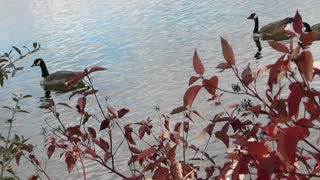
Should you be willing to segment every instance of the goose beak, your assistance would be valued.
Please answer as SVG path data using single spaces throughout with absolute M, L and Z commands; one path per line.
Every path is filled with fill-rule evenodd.
M 246 18 L 248 19 L 254 19 L 250 16 L 248 17 Z
M 33 64 L 30 66 L 33 67 L 37 65 Z

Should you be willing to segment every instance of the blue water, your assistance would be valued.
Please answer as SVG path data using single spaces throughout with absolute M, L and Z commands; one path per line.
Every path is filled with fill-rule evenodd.
M 262 42 L 263 49 L 262 53 L 263 59 L 256 61 L 253 56 L 257 50 L 252 38 L 253 22 L 246 19 L 251 13 L 256 12 L 259 16 L 261 25 L 293 15 L 298 8 L 305 21 L 311 24 L 319 23 L 318 12 L 320 5 L 320 1 L 315 0 L 297 1 L 293 2 L 288 0 L 253 1 L 225 0 L 221 1 L 163 0 L 146 1 L 142 0 L 119 0 L 115 1 L 107 0 L 0 0 L 0 52 L 7 52 L 12 45 L 19 47 L 26 45 L 31 47 L 32 42 L 39 42 L 44 49 L 18 62 L 19 66 L 25 67 L 24 71 L 20 72 L 13 78 L 5 82 L 5 86 L 0 88 L 0 99 L 1 105 L 12 105 L 11 92 L 29 94 L 34 97 L 22 103 L 22 107 L 31 112 L 29 115 L 19 115 L 13 129 L 14 133 L 22 133 L 31 138 L 30 143 L 38 143 L 41 150 L 43 137 L 39 136 L 46 125 L 44 119 L 48 118 L 50 124 L 57 125 L 52 116 L 39 107 L 41 103 L 40 98 L 44 96 L 44 90 L 39 86 L 40 76 L 40 69 L 30 67 L 34 59 L 41 57 L 46 61 L 49 71 L 66 70 L 80 71 L 87 67 L 100 66 L 108 68 L 108 70 L 94 74 L 93 79 L 103 106 L 105 107 L 104 97 L 110 96 L 109 105 L 118 108 L 126 107 L 131 111 L 122 123 L 139 121 L 150 116 L 156 116 L 154 106 L 160 106 L 162 112 L 166 114 L 182 103 L 182 97 L 187 87 L 189 77 L 195 74 L 192 65 L 193 50 L 197 48 L 206 70 L 206 75 L 210 76 L 218 71 L 214 68 L 222 61 L 220 42 L 220 36 L 224 37 L 232 44 L 240 67 L 245 67 L 249 61 L 257 68 L 274 61 L 278 54 L 270 55 L 271 50 L 266 43 Z M 50 170 L 49 174 L 56 179 L 79 179 L 76 170 L 68 176 L 64 162 L 57 154 L 49 163 Z M 88 166 L 90 179 L 107 179 L 113 177 L 100 167 L 90 163 Z M 66 124 L 76 124 L 78 116 L 76 112 L 60 108 L 61 113 L 66 120 Z M 51 93 L 52 97 L 58 102 L 66 102 L 75 107 L 76 99 L 68 100 L 69 94 L 57 94 Z M 0 109 L 0 127 L 1 133 L 5 134 L 7 125 L 2 122 L 11 115 L 4 109 Z M 30 175 L 30 166 L 26 163 L 17 171 L 22 179 Z M 229 87 L 233 76 L 224 76 L 220 74 L 224 87 Z M 119 166 L 126 166 L 129 155 L 125 154 L 117 159 Z M 223 156 L 225 149 L 215 145 L 212 151 Z M 88 107 L 89 112 L 100 115 L 96 106 Z M 199 132 L 205 126 L 200 121 L 194 129 Z M 206 103 L 204 99 L 196 101 L 199 107 Z M 312 50 L 318 50 L 320 45 L 316 42 Z M 202 112 L 208 117 L 212 117 L 211 112 Z M 319 54 L 314 53 L 315 60 L 320 58 Z M 93 104 L 93 99 L 89 97 L 88 102 Z

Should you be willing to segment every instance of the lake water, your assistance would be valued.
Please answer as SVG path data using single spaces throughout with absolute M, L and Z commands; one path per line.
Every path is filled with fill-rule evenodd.
M 23 102 L 22 107 L 32 113 L 25 115 L 18 115 L 12 133 L 19 133 L 31 138 L 30 143 L 38 144 L 40 150 L 44 140 L 41 135 L 42 127 L 46 127 L 45 118 L 53 125 L 58 125 L 45 110 L 39 108 L 41 100 L 45 93 L 39 84 L 40 78 L 40 69 L 30 67 L 35 58 L 43 58 L 51 72 L 59 70 L 82 70 L 86 67 L 98 66 L 107 67 L 107 71 L 99 72 L 93 75 L 95 87 L 99 89 L 98 96 L 105 108 L 104 97 L 110 96 L 110 105 L 118 109 L 124 107 L 130 109 L 130 113 L 125 117 L 122 123 L 131 122 L 137 122 L 150 116 L 156 116 L 154 106 L 159 106 L 162 112 L 167 114 L 174 108 L 181 105 L 183 95 L 187 87 L 189 77 L 194 74 L 192 63 L 193 52 L 196 47 L 206 68 L 206 77 L 216 74 L 223 76 L 214 68 L 223 60 L 220 44 L 220 36 L 226 38 L 233 47 L 239 67 L 245 67 L 249 62 L 253 64 L 255 69 L 267 64 L 274 62 L 278 54 L 272 53 L 266 42 L 262 42 L 262 59 L 257 60 L 253 57 L 257 49 L 252 37 L 253 22 L 246 19 L 251 13 L 256 12 L 259 16 L 261 25 L 293 15 L 298 8 L 304 20 L 311 24 L 320 23 L 319 18 L 320 1 L 316 0 L 295 1 L 283 0 L 256 1 L 232 0 L 195 1 L 191 0 L 155 0 L 150 1 L 138 0 L 0 0 L 0 49 L 1 53 L 8 51 L 12 45 L 19 47 L 26 45 L 31 47 L 33 41 L 40 42 L 44 49 L 18 62 L 18 66 L 23 66 L 24 70 L 11 79 L 5 82 L 5 86 L 0 88 L 0 99 L 1 105 L 12 105 L 11 93 L 31 94 L 33 97 Z M 65 162 L 56 155 L 48 163 L 49 174 L 55 179 L 79 179 L 75 169 L 71 174 L 67 174 Z M 101 167 L 88 163 L 88 173 L 89 179 L 109 179 L 116 177 Z M 75 110 L 60 109 L 62 115 L 66 120 L 67 125 L 78 123 L 78 116 Z M 58 102 L 66 102 L 75 107 L 76 99 L 67 100 L 70 94 L 57 94 L 51 93 L 52 97 Z M 4 109 L 0 109 L 0 127 L 1 133 L 6 134 L 7 124 L 2 123 L 11 115 Z M 23 163 L 18 172 L 22 180 L 30 175 L 32 167 L 27 163 Z M 209 150 L 222 157 L 225 150 L 220 143 Z M 117 165 L 126 167 L 129 155 L 118 156 Z M 315 59 L 319 59 L 319 41 L 312 47 Z M 199 132 L 208 123 L 204 121 L 196 124 L 195 130 Z M 89 112 L 101 115 L 96 106 L 87 108 Z M 229 76 L 224 76 L 222 82 L 232 81 Z M 224 87 L 230 88 L 230 83 L 223 83 Z M 208 112 L 203 112 L 209 118 L 213 116 Z M 204 101 L 198 100 L 199 108 Z M 89 98 L 89 103 L 94 101 Z

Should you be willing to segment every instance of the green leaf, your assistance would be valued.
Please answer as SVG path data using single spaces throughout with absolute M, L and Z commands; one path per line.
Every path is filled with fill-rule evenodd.
M 18 102 L 18 98 L 14 97 L 16 98 L 12 98 L 13 101 Z
M 11 47 L 21 56 L 22 56 L 22 54 L 19 48 L 18 48 L 14 46 Z
M 25 110 L 20 110 L 17 112 L 27 113 L 31 113 Z
M 0 61 L 0 63 L 7 62 L 8 62 L 8 60 L 4 58 L 1 58 Z
M 7 106 L 3 106 L 3 108 L 9 109 L 12 110 L 12 108 Z
M 16 73 L 16 69 L 13 70 L 11 75 L 13 76 L 11 77 L 14 77 Z
M 21 98 L 29 98 L 33 96 L 30 95 L 25 95 Z
M 24 67 L 17 67 L 16 70 L 19 71 L 23 70 Z

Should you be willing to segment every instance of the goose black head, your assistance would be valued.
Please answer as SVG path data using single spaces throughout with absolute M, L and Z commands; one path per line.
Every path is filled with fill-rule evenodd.
M 246 19 L 255 19 L 259 16 L 256 15 L 256 13 L 254 13 L 250 14 L 250 16 Z
M 31 67 L 37 66 L 40 66 L 44 61 L 40 58 L 36 59 L 35 58 L 33 65 L 32 63 Z
M 310 26 L 307 22 L 303 22 L 303 24 L 305 28 L 305 32 L 312 32 L 312 30 Z

